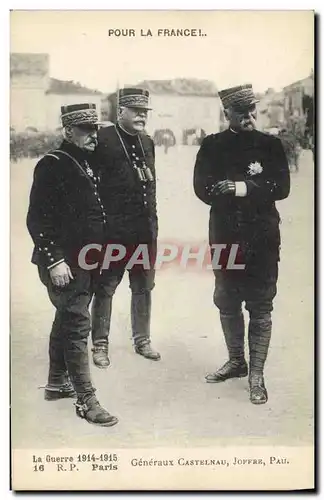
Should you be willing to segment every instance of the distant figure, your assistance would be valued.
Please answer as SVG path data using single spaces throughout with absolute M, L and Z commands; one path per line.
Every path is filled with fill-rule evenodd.
M 168 130 L 165 130 L 162 135 L 162 144 L 164 148 L 164 153 L 167 154 L 168 152 L 169 146 L 170 148 L 173 144 L 174 145 L 173 137 L 172 136 Z
M 183 143 L 186 145 L 199 145 L 201 141 L 200 140 L 200 130 L 202 129 L 196 128 L 190 128 L 192 129 L 188 129 L 184 130 L 183 137 Z
M 199 146 L 201 145 L 203 140 L 206 136 L 206 135 L 205 131 L 201 128 L 197 128 L 195 132 L 195 139 L 194 144 Z
M 304 136 L 306 147 L 312 151 L 313 157 L 313 161 L 314 159 L 314 119 L 313 100 L 312 98 L 308 98 L 307 115 Z
M 154 136 L 154 141 L 155 145 L 159 146 L 163 146 L 164 150 L 165 155 L 166 154 L 168 153 L 168 149 L 176 144 L 176 140 L 173 132 L 169 129 L 160 129 L 155 131 Z
M 279 131 L 279 137 L 281 141 L 288 160 L 290 172 L 291 171 L 299 172 L 299 160 L 301 151 L 301 147 L 297 138 L 294 134 L 285 128 Z

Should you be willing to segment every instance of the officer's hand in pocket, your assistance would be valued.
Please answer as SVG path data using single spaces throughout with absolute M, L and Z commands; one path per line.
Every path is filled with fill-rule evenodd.
M 69 284 L 70 280 L 74 280 L 70 267 L 64 262 L 60 262 L 62 263 L 58 264 L 49 270 L 49 272 L 53 285 L 59 287 L 63 287 Z

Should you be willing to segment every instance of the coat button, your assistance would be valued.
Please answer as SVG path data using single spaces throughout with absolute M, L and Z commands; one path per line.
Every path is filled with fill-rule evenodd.
M 40 237 L 43 237 L 44 236 L 43 233 L 40 233 Z
M 50 261 L 53 262 L 54 262 L 54 258 L 50 258 Z
M 46 247 L 43 249 L 46 251 L 49 249 Z

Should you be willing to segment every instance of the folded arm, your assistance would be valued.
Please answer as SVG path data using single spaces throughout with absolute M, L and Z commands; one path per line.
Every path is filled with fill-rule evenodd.
M 246 196 L 252 197 L 257 199 L 271 201 L 281 200 L 288 197 L 290 190 L 290 175 L 288 163 L 281 141 L 275 137 L 269 146 L 269 158 L 267 168 L 268 173 L 266 177 L 260 176 L 256 176 L 245 181 L 247 190 Z

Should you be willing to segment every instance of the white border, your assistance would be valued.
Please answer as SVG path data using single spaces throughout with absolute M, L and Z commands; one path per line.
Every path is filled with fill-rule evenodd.
M 91 10 L 107 10 L 107 1 L 94 0 L 90 3 L 82 0 L 75 2 L 64 0 L 47 1 L 45 6 L 41 0 L 25 1 L 18 0 L 9 2 L 3 1 L 0 8 L 1 66 L 3 70 L 1 80 L 2 116 L 1 153 L 2 157 L 1 168 L 1 183 L 0 206 L 2 237 L 2 243 L 0 252 L 2 287 L 0 304 L 1 332 L 2 338 L 1 347 L 2 357 L 0 365 L 1 375 L 1 435 L 0 490 L 1 498 L 7 498 L 11 494 L 8 490 L 9 484 L 9 417 L 7 409 L 7 401 L 9 401 L 9 337 L 8 333 L 9 319 L 9 219 L 9 158 L 9 66 L 9 9 L 34 10 L 59 10 L 63 9 L 76 10 L 88 10 L 91 4 Z M 256 1 L 243 2 L 230 0 L 223 2 L 200 0 L 199 5 L 199 10 L 307 10 L 313 9 L 320 15 L 322 6 L 318 0 L 311 4 L 306 1 L 295 1 L 273 0 L 269 6 Z M 136 9 L 133 1 L 120 0 L 116 2 L 110 2 L 109 7 L 114 10 L 169 10 L 197 10 L 197 3 L 193 1 L 165 0 L 155 2 L 153 7 L 152 2 L 144 1 L 136 2 Z M 320 248 L 323 244 L 323 208 L 322 203 L 318 215 L 320 221 L 319 229 L 321 229 Z M 318 479 L 324 476 L 323 457 L 320 449 Z M 320 54 L 318 61 L 318 80 L 322 60 L 320 39 L 316 50 Z M 320 156 L 320 145 L 322 141 L 322 134 L 318 132 L 318 160 Z M 323 193 L 323 174 L 316 180 L 320 181 L 319 193 Z M 319 124 L 321 123 L 322 113 L 322 106 L 317 111 Z M 323 353 L 321 349 L 317 359 L 319 368 Z M 321 297 L 318 304 L 318 312 L 322 310 L 322 302 Z M 320 389 L 322 386 L 322 371 L 318 380 Z M 204 495 L 197 494 L 192 496 L 200 499 Z M 67 494 L 61 494 L 60 498 L 68 498 Z M 323 268 L 320 273 L 321 282 L 323 277 Z M 90 494 L 84 498 L 92 498 L 95 496 Z M 223 497 L 231 499 L 232 495 L 227 495 Z M 117 497 L 116 495 L 108 493 L 110 497 Z M 317 167 L 319 173 L 320 167 L 319 163 Z M 318 428 L 322 422 L 317 422 Z M 254 495 L 254 497 L 261 497 L 261 495 Z M 278 497 L 285 497 L 280 493 Z M 318 93 L 322 90 L 318 87 Z M 298 496 L 307 496 L 303 494 Z

